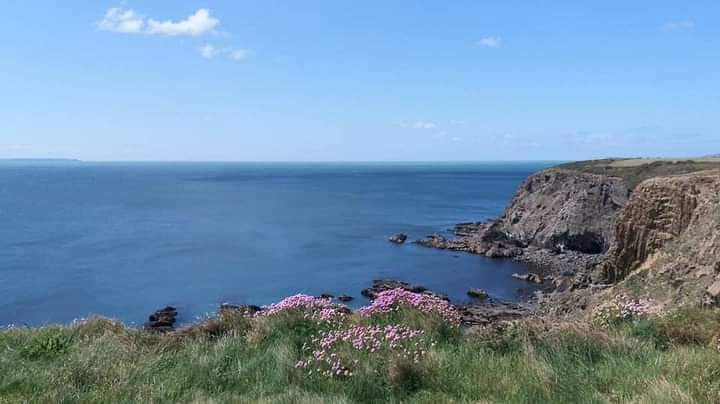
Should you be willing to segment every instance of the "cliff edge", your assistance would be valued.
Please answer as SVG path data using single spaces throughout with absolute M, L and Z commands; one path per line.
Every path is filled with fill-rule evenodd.
M 625 208 L 619 214 L 616 221 L 616 238 L 602 267 L 608 282 L 621 284 L 637 294 L 644 295 L 674 303 L 698 303 L 702 300 L 715 305 L 720 297 L 720 207 L 720 169 L 683 175 L 653 178 L 645 181 L 637 186 Z
M 600 261 L 615 239 L 615 216 L 627 204 L 628 190 L 621 178 L 550 167 L 527 178 L 519 187 L 502 216 L 495 220 L 483 223 L 468 223 L 457 225 L 455 229 L 456 238 L 448 239 L 437 234 L 416 242 L 430 247 L 470 252 L 492 257 L 509 257 L 528 262 L 542 268 L 545 274 L 557 275 L 588 270 Z
M 610 177 L 561 169 L 548 169 L 531 176 L 522 184 L 503 215 L 492 227 L 494 231 L 503 233 L 524 246 L 532 246 L 562 252 L 569 250 L 592 254 L 598 254 L 606 251 L 615 239 L 615 215 L 627 202 L 628 191 L 622 179 L 617 177 Z

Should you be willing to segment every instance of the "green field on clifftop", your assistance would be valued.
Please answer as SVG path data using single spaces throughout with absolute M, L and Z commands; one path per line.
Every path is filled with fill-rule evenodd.
M 559 165 L 558 168 L 574 170 L 588 173 L 619 177 L 623 178 L 629 189 L 633 189 L 641 182 L 647 179 L 661 176 L 685 174 L 707 170 L 720 169 L 720 158 L 713 157 L 705 158 L 683 159 L 659 159 L 648 158 L 592 160 L 573 162 Z

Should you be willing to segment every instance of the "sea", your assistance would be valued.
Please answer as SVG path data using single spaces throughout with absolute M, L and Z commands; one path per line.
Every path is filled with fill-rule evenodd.
M 511 273 L 528 271 L 524 264 L 470 254 L 424 248 L 410 241 L 435 233 L 450 234 L 455 223 L 486 220 L 500 215 L 523 179 L 553 162 L 391 163 L 185 163 L 33 161 L 0 162 L 0 326 L 64 324 L 93 315 L 118 319 L 132 326 L 140 326 L 152 311 L 168 305 L 178 307 L 180 323 L 190 323 L 213 313 L 221 303 L 268 305 L 292 294 L 346 294 L 354 297 L 353 307 L 368 303 L 359 293 L 375 279 L 399 279 L 447 294 L 456 303 L 466 302 L 468 288 L 483 288 L 495 299 L 514 301 L 525 299 L 534 287 L 511 277 Z M 401 246 L 388 242 L 388 237 L 397 232 L 407 233 L 410 240 Z

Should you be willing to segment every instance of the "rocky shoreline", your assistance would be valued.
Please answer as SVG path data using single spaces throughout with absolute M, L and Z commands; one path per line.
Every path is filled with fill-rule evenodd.
M 529 271 L 513 277 L 544 286 L 542 290 L 522 304 L 496 301 L 477 285 L 469 285 L 468 295 L 473 299 L 470 304 L 455 305 L 462 314 L 462 324 L 470 327 L 498 324 L 525 316 L 544 313 L 569 313 L 578 309 L 583 310 L 602 300 L 606 289 L 619 293 L 630 292 L 655 298 L 661 289 L 668 304 L 705 304 L 720 307 L 720 170 L 647 179 L 632 188 L 625 186 L 624 178 L 561 168 L 551 168 L 532 175 L 523 182 L 502 215 L 493 221 L 457 224 L 451 237 L 435 234 L 412 242 L 425 247 L 479 254 L 490 258 L 509 259 L 528 264 Z M 382 291 L 398 288 L 416 293 L 426 294 L 449 301 L 447 296 L 407 282 L 385 279 L 376 281 L 360 293 L 371 301 Z M 166 308 L 152 314 L 146 329 L 158 332 L 172 332 L 177 314 L 173 308 Z M 232 310 L 253 314 L 262 309 L 256 306 L 223 305 L 219 310 L 220 314 Z M 398 233 L 388 238 L 389 242 L 400 245 L 410 240 L 406 234 Z M 633 287 L 624 287 L 623 280 L 635 276 L 643 279 Z M 352 300 L 352 296 L 340 296 L 336 299 L 342 303 Z M 323 298 L 334 299 L 332 295 L 324 293 Z
M 467 291 L 472 302 L 460 304 L 452 304 L 460 314 L 460 324 L 465 327 L 497 325 L 531 314 L 537 306 L 533 302 L 513 303 L 494 299 L 481 289 L 472 288 Z M 372 302 L 381 292 L 396 289 L 400 289 L 415 293 L 427 295 L 450 302 L 449 296 L 430 290 L 423 286 L 392 279 L 378 279 L 372 281 L 371 286 L 361 290 L 360 294 Z M 194 326 L 190 323 L 186 326 L 176 327 L 177 309 L 171 305 L 149 314 L 149 320 L 144 325 L 144 330 L 152 333 L 165 334 L 180 332 L 185 328 Z M 223 303 L 218 306 L 217 315 L 222 316 L 229 315 L 254 316 L 264 311 L 267 307 L 252 305 Z M 326 293 L 318 297 L 325 299 L 338 301 L 340 305 L 353 299 L 351 296 L 341 295 L 336 297 L 330 294 Z M 348 313 L 352 310 L 347 308 Z

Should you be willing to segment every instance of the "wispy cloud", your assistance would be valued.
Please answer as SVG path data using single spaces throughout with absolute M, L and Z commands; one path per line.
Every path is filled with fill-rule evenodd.
M 220 23 L 218 19 L 211 16 L 209 10 L 203 8 L 199 9 L 193 14 L 182 20 L 176 21 L 169 20 L 159 21 L 151 18 L 147 18 L 130 9 L 114 8 L 110 8 L 103 17 L 97 24 L 98 28 L 105 31 L 130 34 L 142 34 L 176 36 L 182 35 L 193 36 L 197 36 L 216 32 L 215 29 Z
M 218 56 L 225 56 L 238 61 L 244 60 L 248 58 L 254 54 L 254 51 L 251 49 L 235 49 L 228 47 L 218 48 L 211 44 L 206 44 L 200 48 L 200 52 L 201 56 L 207 59 L 212 59 Z
M 133 10 L 126 10 L 118 8 L 110 8 L 105 14 L 102 20 L 97 23 L 98 28 L 102 30 L 121 33 L 142 33 L 145 27 L 145 21 L 143 17 L 139 15 Z
M 666 22 L 663 26 L 664 29 L 668 31 L 676 31 L 689 30 L 695 28 L 696 25 L 694 21 L 690 20 L 681 20 L 677 21 L 672 21 Z
M 402 124 L 403 127 L 406 127 L 416 129 L 424 129 L 424 130 L 437 128 L 437 124 L 433 122 L 425 121 L 417 121 L 407 124 Z
M 500 48 L 502 45 L 502 38 L 494 36 L 487 36 L 489 37 L 484 37 L 482 38 L 478 41 L 478 45 L 489 48 Z

